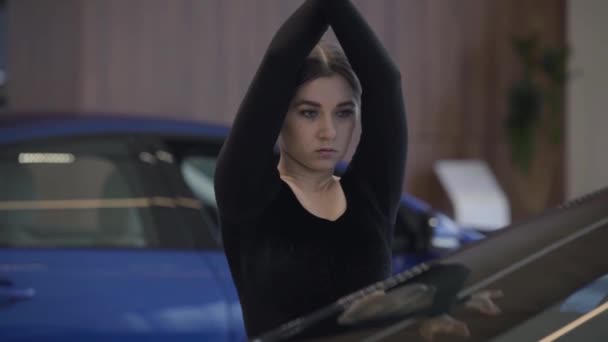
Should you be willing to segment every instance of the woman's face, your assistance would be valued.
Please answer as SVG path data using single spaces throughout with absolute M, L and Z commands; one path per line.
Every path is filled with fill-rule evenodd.
M 333 75 L 314 79 L 302 85 L 296 93 L 287 114 L 282 128 L 279 142 L 283 159 L 289 163 L 296 163 L 312 171 L 326 171 L 333 170 L 338 162 L 343 158 L 348 148 L 356 122 L 358 107 L 351 86 L 342 76 Z

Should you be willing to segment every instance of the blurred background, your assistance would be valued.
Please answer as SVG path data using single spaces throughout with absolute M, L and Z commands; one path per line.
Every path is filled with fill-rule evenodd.
M 604 103 L 608 73 L 608 46 L 601 37 L 607 30 L 608 1 L 598 0 L 354 0 L 401 69 L 409 124 L 409 152 L 404 190 L 449 213 L 453 210 L 433 169 L 435 161 L 447 159 L 478 159 L 486 162 L 507 196 L 514 221 L 608 184 L 608 159 L 602 150 L 608 145 L 608 119 Z M 190 119 L 229 125 L 267 45 L 281 22 L 299 5 L 300 0 L 54 0 L 6 0 L 0 2 L 0 38 L 1 100 L 3 111 L 43 112 L 118 113 Z

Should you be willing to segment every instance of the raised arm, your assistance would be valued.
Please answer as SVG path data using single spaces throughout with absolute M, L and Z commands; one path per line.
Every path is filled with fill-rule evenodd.
M 327 18 L 362 85 L 361 111 L 362 115 L 362 133 L 358 147 L 347 172 L 360 184 L 366 186 L 372 199 L 381 213 L 388 216 L 391 220 L 395 220 L 402 189 L 407 147 L 407 135 L 404 104 L 402 94 L 400 72 L 355 6 L 349 0 L 324 0 L 323 5 Z
M 324 0 L 307 0 L 291 15 L 274 36 L 266 52 L 254 78 L 239 108 L 228 138 L 221 150 L 216 167 L 215 188 L 219 208 L 224 220 L 241 220 L 257 213 L 263 209 L 278 188 L 279 177 L 273 153 L 273 147 L 277 139 L 291 100 L 296 88 L 297 72 L 311 51 L 327 29 L 328 25 L 319 3 Z

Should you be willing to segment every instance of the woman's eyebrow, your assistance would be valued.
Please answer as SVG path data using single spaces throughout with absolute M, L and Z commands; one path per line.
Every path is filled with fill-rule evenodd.
M 321 104 L 317 102 L 309 100 L 296 100 L 292 105 L 292 107 L 297 107 L 301 105 L 306 105 L 316 107 L 321 107 Z M 342 102 L 341 102 L 336 105 L 336 107 L 342 107 L 347 106 L 354 107 L 356 106 L 354 101 L 350 100 Z
M 301 105 L 307 105 L 315 107 L 321 107 L 320 103 L 308 100 L 298 100 L 293 103 L 293 107 L 297 107 Z
M 351 106 L 354 107 L 355 105 L 354 101 L 350 100 L 349 101 L 345 101 L 338 104 L 337 107 L 347 106 Z

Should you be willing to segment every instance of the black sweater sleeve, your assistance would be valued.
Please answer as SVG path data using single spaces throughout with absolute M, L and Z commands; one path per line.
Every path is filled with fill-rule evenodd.
M 323 5 L 327 18 L 362 85 L 361 113 L 362 129 L 360 141 L 346 174 L 355 178 L 356 182 L 366 187 L 371 198 L 371 203 L 382 215 L 395 220 L 403 185 L 403 179 L 407 148 L 407 135 L 404 104 L 402 94 L 400 72 L 368 25 L 352 3 L 347 0 L 324 0 Z
M 239 108 L 230 133 L 221 150 L 216 167 L 215 188 L 220 214 L 223 220 L 242 221 L 257 214 L 266 206 L 278 189 L 280 180 L 276 166 L 276 160 L 273 154 L 273 148 L 281 128 L 291 100 L 296 90 L 297 72 L 310 52 L 318 42 L 329 26 L 319 3 L 323 0 L 307 0 L 295 11 L 279 29 L 273 38 L 266 52 L 250 86 Z

